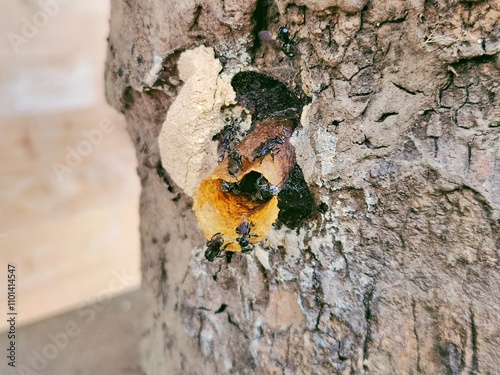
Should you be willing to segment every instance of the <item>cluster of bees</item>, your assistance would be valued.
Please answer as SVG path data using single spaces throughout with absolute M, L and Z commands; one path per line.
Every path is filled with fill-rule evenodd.
M 244 185 L 246 185 L 243 181 L 240 183 L 233 183 L 225 181 L 222 181 L 220 187 L 221 191 L 232 194 L 237 195 L 243 195 L 248 197 L 252 201 L 261 203 L 266 202 L 279 193 L 279 189 L 277 186 L 270 183 L 268 181 L 264 176 L 260 175 L 255 181 L 253 185 L 253 189 L 249 192 L 245 192 Z
M 273 160 L 275 155 L 280 151 L 279 145 L 284 143 L 283 138 L 279 137 L 270 138 L 264 141 L 252 151 L 251 155 L 252 161 L 240 154 L 235 147 L 239 142 L 239 129 L 232 123 L 225 126 L 222 131 L 215 135 L 212 139 L 218 141 L 217 151 L 218 155 L 218 162 L 221 163 L 227 156 L 228 160 L 228 174 L 235 179 L 242 167 L 242 157 L 252 162 L 260 160 L 261 164 L 265 156 L 269 154 Z M 221 181 L 221 191 L 236 195 L 242 195 L 255 202 L 266 202 L 279 193 L 279 188 L 275 185 L 271 184 L 263 175 L 258 175 L 254 181 L 252 180 L 250 184 L 244 178 L 242 181 L 233 183 L 226 181 Z M 221 233 L 216 233 L 212 237 L 206 244 L 205 258 L 212 263 L 217 258 L 223 258 L 227 248 L 231 243 L 224 244 L 224 239 Z M 240 246 L 242 253 L 249 253 L 254 249 L 249 237 L 258 237 L 250 231 L 253 226 L 244 216 L 235 230 L 239 236 L 236 240 Z
M 245 156 L 242 156 L 235 147 L 239 142 L 239 129 L 232 123 L 225 126 L 222 131 L 216 134 L 212 139 L 218 141 L 217 151 L 218 155 L 218 162 L 221 163 L 227 155 L 228 159 L 227 171 L 231 177 L 236 178 L 242 167 L 242 159 L 244 158 L 250 162 L 254 162 L 258 160 L 262 161 L 267 154 L 271 156 L 273 160 L 275 155 L 280 152 L 279 146 L 284 143 L 283 138 L 279 137 L 274 137 L 264 141 L 252 151 L 251 160 Z M 233 183 L 225 181 L 221 181 L 221 191 L 237 195 L 244 194 L 250 194 L 250 200 L 260 202 L 264 202 L 268 200 L 273 196 L 279 193 L 278 187 L 269 183 L 267 179 L 263 176 L 259 176 L 256 180 L 251 189 L 244 189 L 242 183 Z
M 221 233 L 215 233 L 212 237 L 206 244 L 205 257 L 208 261 L 213 262 L 216 258 L 220 258 L 224 257 L 226 249 L 231 243 L 224 244 L 224 239 Z M 236 229 L 236 232 L 239 236 L 236 241 L 237 241 L 241 248 L 242 253 L 248 253 L 253 250 L 253 246 L 250 241 L 250 237 L 256 237 L 256 234 L 251 233 L 251 229 L 253 226 L 253 224 L 247 221 L 247 219 L 243 217 L 241 222 Z
M 233 147 L 239 142 L 239 138 L 240 130 L 233 122 L 229 122 L 220 132 L 213 136 L 212 141 L 218 141 L 217 149 L 218 159 L 219 164 L 223 161 L 227 154 L 228 156 L 228 172 L 234 179 L 242 167 L 242 155 Z
M 246 156 L 242 156 L 235 147 L 239 142 L 239 135 L 240 131 L 238 127 L 232 123 L 230 123 L 223 128 L 220 132 L 213 136 L 212 140 L 218 141 L 217 151 L 219 165 L 228 155 L 228 174 L 234 179 L 241 169 L 242 167 L 242 157 L 250 161 Z M 263 142 L 257 147 L 253 151 L 251 156 L 253 161 L 260 159 L 262 164 L 263 158 L 269 153 L 274 161 L 274 155 L 281 151 L 276 147 L 284 143 L 283 138 L 279 137 L 273 137 Z

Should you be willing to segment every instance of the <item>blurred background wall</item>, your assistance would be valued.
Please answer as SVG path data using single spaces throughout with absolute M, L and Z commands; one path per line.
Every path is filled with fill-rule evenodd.
M 7 279 L 7 263 L 15 264 L 17 268 L 17 297 L 18 323 L 25 324 L 104 298 L 110 297 L 139 287 L 140 279 L 139 266 L 138 203 L 140 190 L 133 147 L 126 132 L 123 117 L 107 105 L 103 93 L 103 76 L 108 28 L 109 2 L 100 0 L 23 0 L 15 1 L 1 0 L 0 29 L 2 37 L 0 41 L 0 277 L 4 286 Z M 0 310 L 6 309 L 6 289 L 0 290 Z M 5 319 L 0 319 L 0 330 L 7 328 Z

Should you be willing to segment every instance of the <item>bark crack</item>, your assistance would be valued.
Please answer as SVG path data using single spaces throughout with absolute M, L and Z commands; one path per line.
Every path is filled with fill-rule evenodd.
M 341 354 L 343 350 L 342 343 L 340 340 L 336 340 L 336 341 L 338 344 L 338 346 L 337 357 L 340 363 L 345 362 L 343 361 L 349 360 L 349 357 L 347 357 Z
M 365 312 L 366 328 L 365 339 L 363 345 L 363 369 L 368 372 L 368 366 L 366 362 L 368 358 L 369 354 L 369 345 L 371 341 L 372 329 L 372 311 L 371 304 L 375 287 L 375 285 L 372 285 L 370 290 L 364 295 L 363 299 L 363 303 L 365 307 Z
M 467 145 L 467 158 L 466 171 L 469 172 L 470 170 L 471 163 L 472 157 L 472 142 L 468 142 Z
M 364 139 L 362 142 L 352 142 L 355 144 L 359 145 L 363 145 L 368 148 L 371 149 L 381 149 L 390 147 L 388 145 L 374 146 L 369 139 L 365 134 Z
M 215 282 L 219 281 L 218 280 L 218 276 L 222 269 L 222 265 L 220 264 L 218 269 L 212 277 Z
M 470 321 L 471 335 L 472 337 L 471 342 L 471 346 L 473 354 L 472 361 L 472 366 L 470 374 L 475 375 L 479 373 L 478 368 L 478 355 L 477 334 L 477 327 L 476 327 L 474 311 L 473 312 L 472 307 L 470 307 Z
M 444 108 L 451 108 L 442 105 L 442 98 L 444 91 L 445 91 L 450 87 L 454 80 L 454 75 L 450 72 L 448 72 L 448 81 L 439 89 L 438 100 L 439 107 Z
M 419 94 L 423 94 L 423 92 L 419 90 L 413 91 L 405 87 L 394 82 L 391 83 L 394 85 L 394 86 L 408 94 L 413 95 Z
M 234 326 L 243 334 L 246 339 L 249 339 L 248 335 L 244 332 L 238 324 L 232 320 L 231 315 L 228 313 L 227 312 L 228 321 L 230 324 Z
M 198 5 L 195 10 L 194 13 L 194 19 L 189 29 L 189 31 L 191 31 L 196 27 L 198 26 L 199 17 L 200 17 L 203 7 L 200 5 Z
M 412 299 L 412 307 L 413 327 L 413 331 L 416 341 L 417 362 L 417 373 L 421 373 L 420 360 L 421 362 L 420 351 L 420 345 L 419 336 L 417 330 L 416 308 L 416 303 L 414 299 Z
M 254 39 L 254 44 L 251 50 L 251 54 L 252 58 L 255 58 L 255 55 L 261 44 L 260 40 L 258 35 L 260 31 L 267 30 L 268 24 L 268 14 L 271 3 L 270 0 L 257 0 L 255 10 L 252 16 L 252 19 L 255 24 L 253 31 Z
M 283 374 L 285 374 L 285 371 L 288 366 L 289 361 L 290 349 L 291 327 L 288 330 L 287 347 L 285 363 L 285 365 L 282 370 Z
M 388 24 L 395 24 L 402 23 L 406 21 L 408 16 L 408 11 L 406 11 L 403 15 L 402 17 L 391 20 L 387 20 L 380 23 L 375 26 L 380 27 L 383 25 Z
M 375 122 L 382 122 L 386 120 L 389 117 L 393 116 L 398 115 L 398 112 L 387 112 L 382 114 L 379 119 L 375 120 Z
M 201 340 L 201 335 L 203 328 L 203 313 L 201 312 L 198 314 L 200 323 L 197 335 L 197 339 L 198 347 L 199 348 L 201 349 L 202 345 Z
M 350 275 L 350 265 L 347 257 L 344 251 L 343 250 L 343 246 L 341 241 L 337 241 L 336 243 L 340 254 L 344 260 L 346 264 L 346 276 L 349 277 Z
M 167 189 L 170 193 L 174 194 L 175 193 L 175 189 L 168 175 L 161 162 L 160 160 L 155 167 L 158 176 L 160 177 L 167 187 Z M 178 200 L 177 196 L 181 196 L 178 194 L 172 199 L 174 200 Z
M 319 326 L 322 314 L 323 314 L 324 306 L 324 304 L 322 303 L 320 303 L 320 306 L 318 314 L 316 319 L 316 323 L 315 326 L 314 331 L 318 331 L 319 330 Z

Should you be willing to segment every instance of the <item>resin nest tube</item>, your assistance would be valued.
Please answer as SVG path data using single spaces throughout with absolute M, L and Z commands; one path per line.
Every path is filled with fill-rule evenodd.
M 291 133 L 299 124 L 303 106 L 303 99 L 291 92 L 283 82 L 265 74 L 252 71 L 240 72 L 231 77 L 222 72 L 223 68 L 212 48 L 200 46 L 181 53 L 177 63 L 180 81 L 184 82 L 175 100 L 170 106 L 158 139 L 161 161 L 156 167 L 158 175 L 168 182 L 170 178 L 186 195 L 194 198 L 194 208 L 199 225 L 207 241 L 204 257 L 210 261 L 223 257 L 226 251 L 251 252 L 254 243 L 260 242 L 275 221 L 294 229 L 310 216 L 315 203 L 296 160 L 295 152 L 290 142 Z M 251 118 L 250 130 L 243 134 L 247 126 Z
M 237 229 L 242 222 L 248 222 L 251 226 L 251 234 L 248 238 L 251 243 L 259 243 L 278 217 L 279 212 L 277 195 L 296 163 L 294 150 L 289 141 L 293 128 L 293 123 L 288 119 L 269 119 L 255 124 L 254 128 L 234 149 L 227 153 L 221 163 L 209 178 L 202 181 L 194 195 L 194 208 L 200 228 L 208 240 L 216 233 L 220 233 L 224 239 L 224 249 L 228 251 L 241 251 L 242 247 L 238 240 L 241 233 L 237 233 Z

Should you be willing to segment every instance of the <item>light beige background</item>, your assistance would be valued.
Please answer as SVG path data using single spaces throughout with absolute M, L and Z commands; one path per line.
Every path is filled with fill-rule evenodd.
M 109 14 L 109 2 L 100 0 L 66 0 L 51 9 L 53 14 L 44 17 L 39 2 L 35 0 L 16 1 L 0 0 L 0 102 L 0 287 L 0 312 L 6 311 L 6 279 L 7 263 L 17 265 L 17 296 L 18 324 L 26 324 L 91 302 L 98 298 L 119 294 L 138 287 L 140 282 L 139 263 L 138 206 L 139 188 L 134 150 L 126 132 L 123 118 L 106 104 L 103 93 L 103 77 Z M 54 162 L 65 164 L 69 150 L 84 149 L 85 137 L 82 131 L 98 131 L 101 121 L 111 122 L 113 130 L 102 134 L 102 142 L 96 142 L 82 159 L 59 177 L 54 170 Z M 9 41 L 9 32 L 23 37 L 23 17 L 33 22 L 34 16 L 38 21 L 37 33 L 15 48 Z M 3 317 L 0 321 L 0 330 L 7 328 Z

